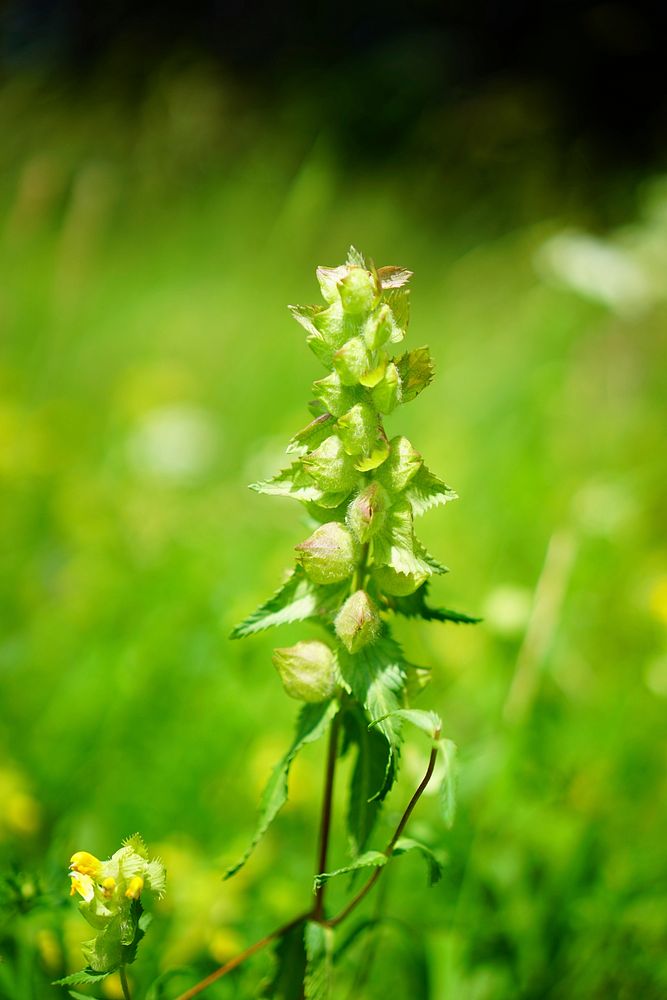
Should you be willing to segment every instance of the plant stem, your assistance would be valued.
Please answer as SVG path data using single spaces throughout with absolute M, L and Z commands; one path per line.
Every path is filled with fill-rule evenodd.
M 433 774 L 437 758 L 438 748 L 433 746 L 424 777 L 410 800 L 388 845 L 384 852 L 385 856 L 390 857 L 416 805 L 427 786 Z M 372 875 L 361 889 L 336 917 L 326 921 L 327 926 L 334 927 L 341 923 L 362 901 L 374 886 L 384 870 L 384 866 L 375 869 Z
M 320 827 L 316 874 L 326 871 L 332 812 L 332 805 L 335 771 L 337 757 L 339 725 L 339 715 L 336 715 L 331 722 L 326 765 L 325 780 Z M 312 917 L 316 920 L 321 920 L 324 914 L 324 900 L 325 884 L 318 886 Z
M 285 935 L 300 923 L 309 918 L 310 912 L 301 914 L 287 923 L 281 926 L 250 946 L 217 969 L 207 977 L 176 998 L 176 1000 L 190 1000 L 237 967 L 250 957 L 265 947 L 273 941 Z
M 253 944 L 184 993 L 178 996 L 175 1000 L 190 1000 L 240 965 L 247 959 L 306 920 L 316 920 L 330 927 L 336 927 L 357 907 L 373 887 L 384 869 L 378 868 L 360 891 L 336 917 L 323 921 L 323 895 L 319 893 L 313 908 L 283 925 Z M 320 872 L 325 870 L 331 819 L 331 806 L 336 757 L 338 732 L 338 717 L 334 717 L 331 727 L 327 760 L 326 783 L 323 805 L 318 860 Z M 416 805 L 432 777 L 439 749 L 435 745 L 432 750 L 424 777 L 410 800 L 384 853 L 390 857 Z M 130 1000 L 129 990 L 125 995 L 126 1000 Z
M 131 1000 L 131 995 L 126 973 L 125 966 L 121 965 L 119 969 L 119 973 L 121 985 L 123 993 L 124 1000 Z
M 362 589 L 364 585 L 366 573 L 370 546 L 368 541 L 362 547 L 360 558 L 353 577 L 352 592 Z

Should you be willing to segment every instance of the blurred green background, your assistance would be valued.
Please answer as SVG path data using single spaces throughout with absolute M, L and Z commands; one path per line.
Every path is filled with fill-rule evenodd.
M 405 623 L 398 629 L 412 660 L 434 669 L 420 706 L 437 708 L 460 751 L 459 810 L 453 830 L 442 830 L 432 798 L 423 799 L 411 828 L 448 856 L 443 882 L 427 891 L 417 860 L 397 862 L 380 885 L 388 923 L 349 951 L 335 996 L 451 1000 L 667 997 L 667 870 L 665 864 L 665 700 L 667 696 L 665 484 L 667 185 L 652 168 L 602 177 L 593 201 L 589 182 L 563 172 L 555 137 L 527 93 L 500 87 L 457 106 L 440 133 L 447 160 L 381 157 L 362 164 L 344 157 L 328 129 L 305 129 L 296 99 L 269 115 L 199 61 L 165 68 L 132 106 L 102 90 L 51 90 L 28 72 L 9 76 L 0 90 L 0 433 L 2 630 L 0 641 L 0 998 L 36 1000 L 62 994 L 48 982 L 82 965 L 78 944 L 89 935 L 68 893 L 67 863 L 75 849 L 106 857 L 137 829 L 169 866 L 169 890 L 131 974 L 138 999 L 166 968 L 188 967 L 166 990 L 171 997 L 308 904 L 324 750 L 311 746 L 295 764 L 290 803 L 243 872 L 226 884 L 220 876 L 252 834 L 257 801 L 272 764 L 288 744 L 296 708 L 283 695 L 269 658 L 273 646 L 308 637 L 301 626 L 232 644 L 229 629 L 274 590 L 307 528 L 299 506 L 249 493 L 246 484 L 280 467 L 288 438 L 308 420 L 309 384 L 321 374 L 285 304 L 318 300 L 314 266 L 341 263 L 351 242 L 382 264 L 403 264 L 414 271 L 409 346 L 431 345 L 438 377 L 427 393 L 389 418 L 389 430 L 405 432 L 462 499 L 423 518 L 420 535 L 453 572 L 433 586 L 438 602 L 485 617 L 476 628 Z M 416 736 L 373 843 L 381 847 L 424 767 L 427 749 Z M 253 997 L 271 962 L 262 954 L 209 992 L 211 998 Z M 334 859 L 344 861 L 343 798 L 338 797 Z M 113 978 L 103 995 L 121 996 Z

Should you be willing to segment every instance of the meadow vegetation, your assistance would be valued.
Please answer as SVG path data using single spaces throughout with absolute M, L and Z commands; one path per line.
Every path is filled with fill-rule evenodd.
M 420 522 L 420 536 L 453 571 L 432 582 L 434 602 L 484 617 L 475 628 L 404 621 L 397 631 L 410 660 L 433 669 L 427 697 L 459 749 L 458 813 L 451 831 L 439 824 L 436 796 L 426 791 L 411 829 L 447 858 L 441 882 L 427 890 L 418 858 L 394 865 L 358 913 L 371 921 L 379 904 L 388 918 L 365 942 L 348 941 L 339 996 L 475 1000 L 659 999 L 667 994 L 664 717 L 667 694 L 667 584 L 665 527 L 665 265 L 667 261 L 667 188 L 654 178 L 640 187 L 632 220 L 591 236 L 584 210 L 569 211 L 553 187 L 515 213 L 521 178 L 472 203 L 463 184 L 429 212 L 439 181 L 419 169 L 353 172 L 337 163 L 325 140 L 306 145 L 229 107 L 222 93 L 195 78 L 161 85 L 132 112 L 83 96 L 77 106 L 16 80 L 0 94 L 0 468 L 2 627 L 0 653 L 0 995 L 5 1000 L 39 1000 L 60 993 L 50 982 L 78 968 L 86 928 L 68 897 L 68 858 L 79 849 L 107 858 L 136 829 L 168 868 L 168 888 L 130 978 L 137 999 L 168 969 L 163 996 L 172 997 L 310 903 L 324 745 L 308 747 L 294 765 L 289 803 L 242 872 L 226 883 L 222 873 L 244 852 L 269 769 L 290 741 L 295 712 L 271 663 L 274 636 L 229 642 L 231 628 L 275 589 L 289 552 L 307 533 L 292 504 L 247 492 L 285 463 L 284 444 L 308 419 L 303 388 L 321 375 L 284 303 L 315 301 L 314 266 L 339 263 L 352 241 L 378 262 L 405 265 L 415 272 L 409 346 L 429 345 L 438 376 L 431 389 L 387 421 L 388 432 L 406 434 L 462 498 Z M 405 752 L 397 788 L 380 818 L 372 847 L 385 844 L 426 765 L 428 745 L 415 742 Z M 271 956 L 262 953 L 209 991 L 212 998 L 252 997 L 270 972 Z M 343 845 L 344 801 L 335 800 L 335 834 Z M 280 646 L 303 639 L 301 626 L 286 625 Z M 122 995 L 113 977 L 103 986 L 109 998 Z M 348 891 L 331 883 L 332 902 Z

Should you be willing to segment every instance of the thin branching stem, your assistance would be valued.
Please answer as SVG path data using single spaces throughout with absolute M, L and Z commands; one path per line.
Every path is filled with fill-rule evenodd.
M 330 927 L 337 927 L 360 904 L 378 880 L 384 868 L 378 868 L 358 893 L 337 916 L 325 921 L 319 908 L 317 897 L 313 908 L 278 928 L 255 943 L 220 967 L 203 980 L 176 998 L 176 1000 L 190 1000 L 272 942 L 282 937 L 301 923 L 308 920 L 314 920 Z M 433 774 L 439 749 L 435 745 L 431 752 L 426 771 L 422 780 L 412 796 L 384 853 L 390 857 L 409 820 L 416 805 L 430 781 Z M 322 866 L 321 871 L 325 870 L 331 812 L 331 798 L 325 791 L 324 805 L 329 800 L 329 806 L 323 810 L 323 821 L 328 815 L 326 839 L 321 835 L 318 861 Z M 333 747 L 337 750 L 337 730 L 333 730 L 337 719 L 333 719 L 327 762 L 327 789 L 329 785 L 329 766 Z M 324 903 L 321 895 L 319 899 L 320 909 Z M 333 770 L 331 780 L 331 793 L 333 788 Z M 335 752 L 333 758 L 335 764 Z
M 253 944 L 217 969 L 207 977 L 176 998 L 176 1000 L 189 1000 L 199 994 L 228 973 L 232 971 L 253 955 L 261 950 L 272 942 L 284 936 L 301 923 L 310 917 L 310 911 L 299 915 L 287 923 L 282 925 Z
M 438 754 L 438 748 L 436 744 L 432 749 L 425 774 L 420 784 L 416 790 L 407 806 L 391 839 L 384 852 L 385 856 L 390 857 L 416 805 L 427 786 L 433 774 Z M 362 901 L 371 890 L 379 879 L 385 866 L 376 869 L 361 889 L 336 917 L 326 921 L 327 926 L 334 927 L 344 921 L 347 917 Z

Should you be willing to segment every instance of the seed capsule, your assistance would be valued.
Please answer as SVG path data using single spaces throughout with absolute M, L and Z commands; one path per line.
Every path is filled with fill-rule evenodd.
M 373 307 L 377 292 L 374 279 L 371 273 L 360 267 L 350 267 L 347 275 L 338 282 L 338 287 L 345 312 L 352 315 L 358 315 L 368 311 Z
M 351 533 L 339 522 L 328 522 L 315 530 L 307 540 L 296 546 L 298 557 L 306 573 L 315 583 L 324 584 L 339 582 L 350 576 L 355 566 L 356 547 Z
M 413 447 L 409 440 L 402 436 L 397 436 L 390 441 L 390 454 L 378 473 L 378 477 L 391 493 L 401 492 L 423 464 L 422 457 Z
M 302 464 L 317 486 L 324 491 L 340 493 L 350 489 L 354 484 L 357 478 L 353 460 L 347 453 L 341 439 L 338 435 L 331 435 L 316 449 L 301 459 Z
M 367 593 L 363 590 L 358 590 L 347 599 L 335 619 L 335 630 L 340 640 L 349 652 L 354 654 L 376 638 L 379 632 L 381 622 L 376 607 Z
M 351 337 L 333 356 L 333 363 L 342 384 L 348 386 L 357 385 L 371 366 L 371 356 L 365 343 L 361 337 Z
M 394 324 L 393 317 L 390 307 L 386 304 L 384 304 L 370 316 L 365 325 L 364 330 L 364 338 L 369 348 L 374 351 L 383 346 L 389 339 L 392 333 Z
M 285 691 L 290 697 L 307 702 L 320 702 L 332 696 L 336 686 L 335 658 L 331 649 L 323 643 L 318 641 L 297 642 L 294 646 L 274 650 L 273 663 L 279 674 Z
M 384 488 L 378 482 L 372 482 L 353 500 L 348 509 L 347 522 L 359 541 L 363 544 L 379 531 L 384 523 L 388 506 L 388 497 Z
M 322 401 L 328 412 L 338 417 L 343 414 L 353 406 L 357 398 L 357 393 L 354 388 L 342 384 L 337 373 L 333 371 L 329 376 L 313 382 L 313 390 L 318 399 Z
M 378 418 L 372 407 L 367 403 L 357 403 L 340 418 L 337 423 L 339 434 L 346 452 L 350 455 L 366 454 L 370 452 L 378 436 Z
M 372 390 L 372 395 L 373 403 L 380 412 L 386 414 L 390 413 L 400 401 L 401 393 L 401 384 L 398 369 L 394 363 L 390 362 L 386 367 L 383 378 Z

